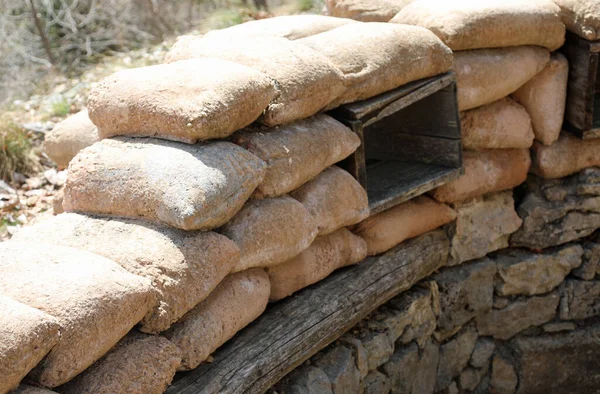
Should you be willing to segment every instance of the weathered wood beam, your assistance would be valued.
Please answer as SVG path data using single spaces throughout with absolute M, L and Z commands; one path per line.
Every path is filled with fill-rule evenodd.
M 332 342 L 379 306 L 401 292 L 406 290 L 445 264 L 448 254 L 449 242 L 443 230 L 436 230 L 402 244 L 385 254 L 367 259 L 355 266 L 340 270 L 324 280 L 286 299 L 271 305 L 263 315 L 217 351 L 211 364 L 205 364 L 192 371 L 178 375 L 173 385 L 167 390 L 167 394 L 228 393 L 262 393 L 311 356 Z

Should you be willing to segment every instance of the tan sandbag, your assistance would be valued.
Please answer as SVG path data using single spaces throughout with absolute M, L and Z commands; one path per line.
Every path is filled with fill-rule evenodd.
M 44 388 L 26 385 L 25 384 L 21 384 L 17 389 L 11 392 L 11 394 L 58 394 L 54 391 L 52 391 Z
M 29 375 L 33 381 L 43 386 L 52 388 L 65 383 L 84 370 L 107 352 L 148 313 L 155 300 L 155 293 L 148 279 L 129 273 L 115 263 L 105 258 L 88 252 L 66 247 L 14 242 L 0 243 L 0 293 L 17 301 L 53 316 L 60 325 L 60 340 Z
M 558 140 L 550 146 L 545 146 L 538 143 L 534 143 L 532 151 L 532 172 L 544 178 L 549 179 L 561 178 L 578 172 L 586 168 L 596 166 L 600 166 L 600 139 L 594 139 L 582 140 L 564 131 Z
M 299 40 L 299 42 L 312 48 L 329 58 L 344 73 L 347 90 L 328 107 L 332 108 L 342 104 L 366 99 L 401 86 L 409 82 L 443 73 L 451 69 L 452 53 L 434 34 L 420 27 L 374 22 L 347 25 L 319 34 Z
M 142 218 L 163 223 L 185 230 L 206 230 L 218 227 L 228 221 L 241 207 L 264 177 L 266 166 L 264 162 L 240 147 L 228 142 L 217 142 L 200 145 L 190 145 L 153 139 L 114 138 L 101 141 L 81 151 L 70 163 L 63 204 L 63 210 Z
M 290 15 L 280 16 L 251 21 L 219 30 L 214 30 L 206 34 L 205 37 L 227 36 L 233 39 L 240 37 L 273 36 L 285 38 L 291 40 L 295 40 L 324 32 L 348 24 L 357 22 L 351 20 L 321 15 L 304 14 L 300 15 Z
M 207 297 L 238 262 L 240 252 L 234 242 L 214 232 L 188 232 L 168 227 L 154 225 L 148 222 L 125 219 L 115 219 L 81 215 L 74 213 L 65 213 L 34 225 L 24 228 L 12 238 L 16 241 L 34 244 L 42 242 L 85 250 L 105 257 L 112 260 L 131 273 L 148 278 L 159 295 L 152 309 L 143 319 L 140 329 L 145 332 L 156 333 L 168 329 L 170 325 Z
M 104 138 L 120 135 L 155 137 L 191 143 L 201 140 L 224 138 L 256 120 L 276 95 L 275 87 L 269 77 L 248 67 L 223 60 L 213 59 L 192 59 L 165 65 L 157 65 L 120 71 L 102 80 L 90 93 L 88 99 L 89 118 L 98 126 L 99 137 Z
M 556 53 L 551 56 L 550 61 L 543 70 L 532 79 L 515 92 L 513 93 L 513 97 L 522 105 L 523 105 L 531 117 L 532 124 L 536 139 L 546 145 L 550 145 L 558 139 L 562 127 L 565 110 L 568 75 L 568 69 L 569 67 L 567 59 L 560 53 Z
M 439 202 L 456 202 L 493 192 L 511 189 L 524 182 L 531 164 L 529 149 L 496 149 L 476 152 L 472 151 L 463 151 L 463 164 L 465 173 L 457 179 L 443 185 L 433 190 L 430 194 Z
M 249 128 L 233 137 L 235 142 L 268 163 L 264 179 L 257 189 L 252 197 L 259 198 L 280 196 L 294 190 L 315 177 L 329 166 L 346 158 L 360 146 L 360 138 L 346 126 L 327 115 L 319 115 L 295 122 L 288 125 L 271 128 Z
M 456 52 L 454 54 L 454 63 L 453 67 L 457 77 L 457 95 L 459 110 L 463 111 L 483 105 L 488 104 L 505 97 L 517 90 L 544 68 L 550 58 L 549 52 L 543 48 L 526 46 L 522 47 L 495 49 L 486 49 Z
M 262 314 L 266 307 L 270 292 L 270 285 L 268 276 L 263 269 L 251 269 L 246 271 L 235 273 L 227 277 L 223 281 L 208 298 L 188 313 L 164 334 L 171 341 L 178 346 L 182 353 L 182 362 L 178 370 L 190 370 L 195 368 L 204 361 L 218 348 L 232 337 L 239 331 Z
M 546 47 L 551 51 L 558 49 L 564 43 L 565 29 L 559 15 L 559 8 L 550 0 L 451 0 L 415 0 L 400 11 L 390 22 L 420 26 L 430 30 L 454 51 L 485 48 L 492 48 L 531 45 Z
M 164 337 L 144 335 L 132 331 L 113 348 L 108 354 L 70 382 L 61 388 L 61 392 L 67 394 L 106 394 L 125 393 L 162 394 L 171 382 L 181 361 L 181 353 L 178 347 Z
M 435 229 L 456 219 L 456 212 L 448 206 L 437 202 L 426 196 L 422 195 L 413 199 L 376 214 L 357 225 L 354 232 L 366 241 L 369 256 L 380 254 L 392 248 L 407 239 L 415 237 Z
M 364 22 L 388 22 L 404 7 L 414 0 L 326 0 L 325 3 L 327 14 L 335 17 L 352 19 Z
M 59 168 L 66 168 L 71 159 L 82 149 L 93 144 L 99 140 L 97 127 L 92 122 L 89 118 L 87 108 L 81 111 L 56 124 L 53 129 L 44 135 L 44 139 L 43 148 L 47 155 L 56 163 Z
M 531 119 L 525 108 L 509 98 L 504 98 L 490 104 L 460 113 L 462 140 L 463 148 L 472 150 L 518 148 L 530 148 L 534 138 Z
M 596 0 L 553 0 L 560 7 L 562 20 L 568 30 L 588 40 L 600 40 L 600 3 Z
M 342 74 L 326 57 L 303 45 L 278 37 L 259 37 L 241 38 L 219 37 L 209 38 L 194 36 L 181 36 L 166 56 L 167 62 L 193 58 L 208 57 L 230 61 L 250 67 L 265 74 L 274 80 L 277 93 L 259 120 L 269 126 L 273 126 L 312 116 L 321 110 L 341 94 L 345 88 Z
M 271 283 L 271 290 L 270 301 L 276 301 L 289 296 L 301 289 L 324 279 L 337 269 L 360 262 L 367 256 L 367 244 L 363 239 L 353 234 L 344 227 L 330 234 L 318 238 L 305 250 L 297 256 L 288 261 L 266 269 Z
M 0 393 L 5 393 L 16 388 L 29 371 L 36 366 L 60 339 L 60 325 L 54 317 L 9 298 L 0 294 Z
M 319 236 L 327 235 L 340 228 L 355 224 L 369 217 L 369 210 L 367 193 L 357 180 L 347 172 L 336 166 L 332 166 L 325 170 L 315 178 L 294 191 L 290 195 L 303 204 L 308 211 L 313 217 L 317 225 Z
M 221 233 L 236 243 L 240 249 L 241 256 L 233 272 L 241 271 L 253 267 L 267 267 L 284 262 L 297 255 L 311 244 L 317 234 L 317 227 L 313 218 L 303 205 L 288 195 L 275 198 L 260 200 L 250 200 L 233 219 L 221 228 Z

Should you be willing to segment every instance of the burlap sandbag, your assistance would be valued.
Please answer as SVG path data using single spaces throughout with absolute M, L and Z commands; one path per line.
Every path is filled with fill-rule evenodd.
M 430 194 L 439 202 L 456 202 L 493 192 L 511 189 L 524 182 L 531 164 L 529 149 L 494 149 L 476 152 L 468 151 L 463 152 L 463 163 L 465 174 L 460 177 L 433 190 Z
M 545 146 L 538 143 L 534 143 L 532 151 L 532 172 L 547 179 L 561 178 L 575 173 L 589 167 L 600 166 L 600 139 L 596 139 L 582 140 L 564 131 L 558 140 L 550 146 Z
M 164 65 L 157 65 L 120 71 L 102 80 L 90 93 L 88 99 L 89 118 L 97 125 L 100 138 L 119 135 L 140 136 L 152 136 L 191 143 L 201 140 L 223 138 L 256 120 L 276 95 L 276 90 L 270 77 L 248 67 L 219 59 L 191 59 Z
M 14 242 L 0 243 L 0 293 L 55 317 L 60 325 L 60 340 L 29 375 L 32 380 L 43 386 L 52 388 L 65 383 L 84 370 L 107 352 L 136 324 L 148 313 L 155 300 L 155 293 L 148 279 L 129 273 L 115 263 L 105 258 L 88 252 L 66 247 Z
M 317 227 L 313 218 L 303 205 L 288 195 L 275 198 L 260 200 L 250 200 L 231 221 L 221 228 L 221 233 L 236 243 L 240 249 L 241 253 L 240 260 L 234 268 L 234 272 L 240 271 L 254 267 L 265 267 L 275 265 L 286 261 L 295 256 L 310 245 L 317 235 Z
M 374 215 L 359 224 L 354 232 L 366 241 L 369 256 L 380 254 L 392 248 L 407 239 L 415 237 L 437 228 L 455 219 L 456 215 L 455 211 L 448 206 L 437 202 L 426 196 L 422 195 L 413 199 Z
M 219 30 L 214 30 L 207 33 L 205 37 L 214 37 L 218 36 L 236 39 L 241 37 L 272 36 L 285 38 L 291 40 L 295 40 L 324 32 L 348 24 L 357 22 L 351 20 L 321 15 L 303 14 L 301 15 L 290 15 L 280 16 L 251 21 Z
M 266 168 L 265 163 L 247 151 L 229 142 L 217 142 L 201 145 L 190 145 L 153 139 L 116 138 L 103 140 L 81 151 L 70 163 L 63 204 L 64 210 L 112 215 L 126 217 L 137 217 L 160 222 L 186 230 L 205 230 L 219 227 L 230 219 L 242 206 L 263 178 Z
M 326 235 L 342 227 L 353 225 L 369 217 L 369 210 L 367 194 L 363 187 L 347 172 L 336 166 L 332 166 L 325 170 L 315 178 L 290 194 L 291 196 L 301 202 L 313 217 L 317 225 L 319 236 Z
M 525 46 L 510 48 L 473 50 L 454 53 L 454 70 L 457 76 L 457 95 L 459 110 L 463 111 L 483 105 L 488 104 L 505 97 L 517 90 L 544 68 L 551 56 L 548 51 L 539 47 Z
M 43 149 L 52 160 L 56 163 L 59 168 L 66 168 L 71 159 L 82 149 L 90 145 L 99 140 L 97 127 L 92 122 L 89 118 L 87 108 L 81 111 L 56 124 L 53 129 L 45 134 L 44 138 Z
M 227 341 L 243 328 L 262 314 L 268 302 L 270 291 L 270 285 L 268 276 L 263 269 L 251 269 L 246 271 L 235 273 L 227 277 L 223 281 L 208 298 L 188 313 L 178 322 L 171 327 L 164 335 L 181 349 L 182 355 L 182 361 L 179 370 L 190 370 L 195 368 L 204 361 L 219 347 Z
M 565 34 L 565 27 L 560 19 L 558 7 L 550 0 L 450 0 L 415 0 L 400 11 L 390 22 L 420 26 L 430 30 L 454 51 L 485 48 L 494 48 L 527 45 L 533 45 L 545 47 L 552 51 L 562 46 Z
M 171 382 L 181 361 L 181 353 L 178 347 L 164 337 L 144 335 L 132 331 L 113 348 L 108 354 L 70 382 L 61 388 L 61 392 L 67 394 L 114 394 L 119 393 L 162 394 Z
M 493 103 L 460 113 L 462 139 L 463 147 L 467 149 L 477 150 L 486 149 L 527 148 L 531 147 L 534 137 L 531 119 L 525 108 L 509 98 L 504 98 Z
M 66 213 L 26 228 L 14 235 L 13 240 L 34 244 L 40 242 L 72 247 L 92 252 L 112 260 L 131 273 L 149 278 L 159 294 L 156 304 L 142 322 L 140 329 L 145 332 L 156 333 L 168 329 L 170 325 L 207 297 L 238 262 L 240 253 L 235 243 L 223 236 L 212 232 L 188 232 L 168 227 L 158 226 L 148 222 L 125 219 L 114 219 L 80 215 L 75 213 Z
M 414 0 L 326 0 L 325 3 L 327 14 L 335 17 L 352 19 L 365 22 L 388 22 L 404 7 Z
M 257 37 L 232 39 L 225 37 L 206 38 L 194 36 L 181 36 L 166 56 L 167 62 L 193 58 L 208 57 L 231 61 L 260 71 L 274 80 L 278 95 L 272 100 L 259 120 L 269 126 L 273 126 L 312 116 L 342 94 L 345 88 L 342 74 L 326 57 L 303 45 L 278 37 Z
M 344 227 L 328 235 L 316 239 L 310 247 L 292 259 L 286 262 L 266 269 L 271 283 L 271 290 L 270 301 L 276 301 L 289 296 L 301 289 L 317 282 L 327 277 L 334 271 L 339 268 L 357 263 L 364 259 L 367 254 L 367 245 L 363 239 L 353 234 Z
M 434 34 L 421 27 L 374 22 L 347 25 L 316 35 L 299 40 L 299 42 L 312 48 L 329 58 L 344 73 L 347 90 L 328 107 L 332 108 L 341 104 L 366 99 L 398 87 L 409 82 L 443 73 L 451 69 L 452 53 Z
M 4 296 L 0 294 L 0 393 L 5 393 L 16 388 L 29 371 L 36 366 L 60 339 L 60 325 L 54 317 Z
M 546 67 L 533 78 L 514 93 L 513 96 L 527 110 L 531 117 L 532 124 L 536 139 L 546 145 L 550 145 L 558 139 L 562 127 L 565 110 L 568 75 L 568 69 L 569 67 L 567 59 L 560 53 L 554 53 Z
M 568 30 L 588 40 L 600 40 L 600 3 L 596 0 L 553 0 L 560 7 L 562 20 Z

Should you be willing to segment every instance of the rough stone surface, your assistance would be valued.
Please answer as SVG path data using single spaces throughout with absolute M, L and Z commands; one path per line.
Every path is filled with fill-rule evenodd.
M 338 339 L 338 342 L 347 347 L 353 349 L 353 356 L 360 375 L 361 380 L 365 378 L 369 371 L 368 364 L 368 355 L 367 351 L 360 340 L 354 335 L 350 333 L 346 333 Z
M 415 237 L 435 229 L 453 220 L 456 216 L 455 212 L 445 204 L 441 204 L 426 196 L 422 195 L 413 199 L 371 216 L 356 226 L 354 232 L 367 241 L 368 255 L 375 255 L 387 251 L 407 239 Z
M 492 372 L 490 384 L 491 393 L 504 394 L 514 394 L 518 383 L 518 377 L 513 365 L 501 356 L 498 355 L 494 357 L 492 364 Z
M 534 143 L 532 151 L 532 172 L 546 179 L 553 179 L 562 178 L 593 166 L 600 166 L 600 139 L 588 139 L 584 140 L 577 137 L 566 132 L 563 132 L 558 140 L 550 146 L 545 146 L 538 143 Z M 564 160 L 567 156 L 570 160 Z
M 56 124 L 53 129 L 44 135 L 43 149 L 52 160 L 56 163 L 59 168 L 66 168 L 73 157 L 82 149 L 93 144 L 99 140 L 97 127 L 92 122 L 89 118 L 87 108 L 81 111 Z
M 342 104 L 366 99 L 416 80 L 440 74 L 449 70 L 452 65 L 452 52 L 431 32 L 423 28 L 412 26 L 373 22 L 369 23 L 347 25 L 319 34 L 299 40 L 299 42 L 312 48 L 329 58 L 344 74 L 347 90 L 329 106 L 332 108 Z
M 520 336 L 511 341 L 510 345 L 514 350 L 515 358 L 519 366 L 519 373 L 520 377 L 518 393 L 597 393 L 600 386 L 600 359 L 598 355 L 600 351 L 600 328 L 597 324 L 570 332 L 555 334 L 548 334 L 537 337 Z
M 410 394 L 417 374 L 417 370 L 419 366 L 419 347 L 414 343 L 407 346 L 398 348 L 393 354 L 387 362 L 383 365 L 381 369 L 390 379 L 392 389 L 391 392 L 395 394 Z
M 433 190 L 430 194 L 439 202 L 457 202 L 489 193 L 511 189 L 525 181 L 531 162 L 530 154 L 528 149 L 495 149 L 476 152 L 470 151 L 463 152 L 463 162 L 465 174 L 455 180 L 449 182 Z
M 356 150 L 360 144 L 360 138 L 345 125 L 326 115 L 316 115 L 316 116 L 286 125 L 273 128 L 249 128 L 235 135 L 234 142 L 243 147 L 266 162 L 267 166 L 266 174 L 253 196 L 257 198 L 274 197 L 293 191 L 318 175 L 328 167 L 344 159 Z
M 495 284 L 496 293 L 502 296 L 515 295 L 533 295 L 547 293 L 560 285 L 572 269 L 579 266 L 582 260 L 583 250 L 580 245 L 572 245 L 564 247 L 546 250 L 542 253 L 534 253 L 520 249 L 509 249 L 502 251 L 494 256 L 497 263 L 499 280 Z
M 443 336 L 450 335 L 463 325 L 475 317 L 491 310 L 493 297 L 493 283 L 496 272 L 496 265 L 490 260 L 486 258 L 474 262 L 443 270 L 439 273 L 433 276 L 439 287 L 441 311 L 438 320 L 438 329 Z
M 315 178 L 289 194 L 304 205 L 316 221 L 320 236 L 327 235 L 342 227 L 353 225 L 369 217 L 369 210 L 367 194 L 365 190 L 352 175 L 335 165 L 326 169 Z
M 594 0 L 555 0 L 555 3 L 560 7 L 562 19 L 568 30 L 575 33 L 584 38 L 590 40 L 596 40 L 600 39 L 600 5 Z
M 363 383 L 364 387 L 364 394 L 388 394 L 391 389 L 391 382 L 387 376 L 379 371 L 375 370 L 370 372 L 365 378 Z
M 474 348 L 477 337 L 477 333 L 474 329 L 468 328 L 457 335 L 455 338 L 440 346 L 439 355 L 439 362 L 437 371 L 437 375 L 435 391 L 439 391 L 449 386 L 454 378 L 459 376 L 468 363 Z
M 549 333 L 559 332 L 564 331 L 571 331 L 575 329 L 576 327 L 575 323 L 569 322 L 551 322 L 553 323 L 548 323 L 542 326 L 543 331 Z
M 583 245 L 584 252 L 583 257 L 583 262 L 581 266 L 573 270 L 572 273 L 575 276 L 581 279 L 588 280 L 592 280 L 600 270 L 600 243 L 596 242 L 597 240 L 589 242 L 585 242 Z
M 120 71 L 102 80 L 90 93 L 88 99 L 89 118 L 98 126 L 99 137 L 104 138 L 119 135 L 157 137 L 190 143 L 203 140 L 227 137 L 237 130 L 250 124 L 258 118 L 276 95 L 274 83 L 267 75 L 248 67 L 224 60 L 204 58 L 185 60 L 171 64 L 157 65 Z
M 237 264 L 240 252 L 235 243 L 223 236 L 212 232 L 188 232 L 172 228 L 154 225 L 148 222 L 66 213 L 23 229 L 13 239 L 28 243 L 47 243 L 71 247 L 91 252 L 112 260 L 131 273 L 149 278 L 159 294 L 156 304 L 142 322 L 141 331 L 155 333 L 168 329 L 170 325 L 207 297 L 222 280 Z
M 273 79 L 278 93 L 266 108 L 260 119 L 261 123 L 273 126 L 312 116 L 326 106 L 344 92 L 345 88 L 342 74 L 326 57 L 303 45 L 278 37 L 238 37 L 233 40 L 227 36 L 220 35 L 199 37 L 191 35 L 179 37 L 166 56 L 165 61 L 169 63 L 180 60 L 205 57 L 226 60 L 252 68 L 263 73 Z
M 357 22 L 353 20 L 321 15 L 307 14 L 302 14 L 298 15 L 286 15 L 250 21 L 224 29 L 211 31 L 206 34 L 207 37 L 220 36 L 225 35 L 234 39 L 238 37 L 270 36 L 286 38 L 290 40 L 295 40 L 324 32 L 348 24 Z
M 600 281 L 591 281 L 567 280 L 561 292 L 562 294 L 560 305 L 560 317 L 564 320 L 578 320 L 600 315 Z
M 386 362 L 394 352 L 394 343 L 387 331 L 369 329 L 368 327 L 361 327 L 355 335 L 359 337 L 363 346 L 367 353 L 367 363 L 369 371 L 373 371 Z
M 241 250 L 241 257 L 234 269 L 235 272 L 254 267 L 264 267 L 273 266 L 284 262 L 296 256 L 311 245 L 317 234 L 317 228 L 313 218 L 301 203 L 288 196 L 282 196 L 276 198 L 260 200 L 250 200 L 236 215 L 231 221 L 221 228 L 221 233 L 236 243 Z
M 440 0 L 416 0 L 403 8 L 390 22 L 409 24 L 421 26 L 429 29 L 433 32 L 454 51 L 483 48 L 507 47 L 529 45 L 543 46 L 552 51 L 561 47 L 564 41 L 565 27 L 561 22 L 559 15 L 559 9 L 551 0 L 531 0 L 525 3 L 518 0 L 490 0 L 483 2 L 464 0 L 455 0 L 451 2 Z
M 544 180 L 538 177 L 532 176 L 527 183 L 525 196 L 517 209 L 518 214 L 523 220 L 523 225 L 511 238 L 511 246 L 522 246 L 537 249 L 563 244 L 589 235 L 600 227 L 600 168 L 590 168 L 570 177 L 558 180 Z
M 71 162 L 65 189 L 64 210 L 103 214 L 127 217 L 137 217 L 160 222 L 185 230 L 206 230 L 222 226 L 238 211 L 264 177 L 266 166 L 264 162 L 240 147 L 228 142 L 218 142 L 201 145 L 190 145 L 153 139 L 116 138 L 103 140 L 81 151 Z
M 12 394 L 58 394 L 54 391 L 53 391 L 43 388 L 22 384 L 18 386 L 19 387 L 10 393 Z
M 232 337 L 239 331 L 263 313 L 267 304 L 270 291 L 270 286 L 267 274 L 261 269 L 252 269 L 232 274 L 225 278 L 210 295 L 209 297 L 185 315 L 167 331 L 163 334 L 178 347 L 182 354 L 182 362 L 178 370 L 189 370 L 195 368 L 209 357 L 211 353 Z
M 275 391 L 279 393 L 292 394 L 333 394 L 331 383 L 325 373 L 320 369 L 313 366 L 305 365 L 297 368 L 293 371 L 282 381 L 276 384 Z
M 509 98 L 504 98 L 490 104 L 460 113 L 463 149 L 479 150 L 486 149 L 530 148 L 533 142 L 534 136 L 531 119 L 524 107 Z
M 474 391 L 477 387 L 481 381 L 483 377 L 487 374 L 488 370 L 487 365 L 486 368 L 478 369 L 468 367 L 462 371 L 459 377 L 459 385 L 461 389 L 470 392 Z
M 505 308 L 500 310 L 495 309 L 477 317 L 477 327 L 479 334 L 505 340 L 530 327 L 534 326 L 538 326 L 548 322 L 556 315 L 559 299 L 557 292 L 553 292 L 545 296 L 537 296 L 515 301 Z
M 522 221 L 516 213 L 512 191 L 506 191 L 486 195 L 451 205 L 457 213 L 456 221 L 448 226 L 448 231 L 451 241 L 450 257 L 446 265 L 456 265 L 474 259 L 483 257 L 491 252 L 508 247 L 510 235 L 520 228 Z
M 275 301 L 286 297 L 305 287 L 324 279 L 337 269 L 346 266 L 358 263 L 366 257 L 367 251 L 367 246 L 365 241 L 345 228 L 342 228 L 328 235 L 316 239 L 310 246 L 295 257 L 285 262 L 266 269 L 271 283 L 271 291 L 270 300 Z
M 542 48 L 525 46 L 521 47 L 494 49 L 481 49 L 458 52 L 454 53 L 454 63 L 453 68 L 457 75 L 457 94 L 459 110 L 464 111 L 494 102 L 507 96 L 517 90 L 544 68 L 549 60 L 550 55 L 548 51 Z
M 371 0 L 326 0 L 325 3 L 327 14 L 339 18 L 347 18 L 364 22 L 388 22 L 405 6 L 414 0 L 379 0 L 375 1 Z
M 0 294 L 0 353 L 0 392 L 5 393 L 17 387 L 19 383 L 31 369 L 35 367 L 60 339 L 60 326 L 57 320 L 51 316 Z
M 323 370 L 330 380 L 333 393 L 335 394 L 358 393 L 360 385 L 360 375 L 358 370 L 355 365 L 355 361 L 351 350 L 344 346 L 335 346 L 319 354 L 314 361 L 314 365 Z
M 420 355 L 419 363 L 417 368 L 412 386 L 412 392 L 415 393 L 432 394 L 434 390 L 437 372 L 437 368 L 439 359 L 439 347 L 432 341 L 428 341 Z
M 482 368 L 487 365 L 496 347 L 494 341 L 488 338 L 479 338 L 476 343 L 469 362 L 472 367 L 478 368 Z
M 561 53 L 554 53 L 545 68 L 512 95 L 527 111 L 531 117 L 531 121 L 536 140 L 540 141 L 545 145 L 550 145 L 558 139 L 563 123 L 565 108 L 569 67 L 567 59 Z
M 71 248 L 38 244 L 25 244 L 17 242 L 0 243 L 0 293 L 54 317 L 60 325 L 60 340 L 30 374 L 32 380 L 46 387 L 55 387 L 65 383 L 88 367 L 107 352 L 136 324 L 148 313 L 155 300 L 155 294 L 149 280 L 129 273 L 115 263 L 103 257 Z
M 115 346 L 108 354 L 70 382 L 61 388 L 61 392 L 68 394 L 110 394 L 122 392 L 133 393 L 162 394 L 170 383 L 174 376 L 181 360 L 181 353 L 175 345 L 165 338 L 158 336 L 149 336 L 132 332 Z

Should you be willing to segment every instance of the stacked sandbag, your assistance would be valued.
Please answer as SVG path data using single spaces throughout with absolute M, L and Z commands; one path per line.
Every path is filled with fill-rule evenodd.
M 562 178 L 580 171 L 588 167 L 600 166 L 600 139 L 583 140 L 576 137 L 567 132 L 563 132 L 558 141 L 549 146 L 536 143 L 533 148 L 532 152 L 533 158 L 532 172 L 546 179 L 551 179 Z
M 562 20 L 568 30 L 588 40 L 600 40 L 600 4 L 595 0 L 553 0 L 560 8 Z
M 444 73 L 452 67 L 452 52 L 434 34 L 420 27 L 375 22 L 345 25 L 329 31 L 298 40 L 297 42 L 310 47 L 329 58 L 342 72 L 345 78 L 346 90 L 340 97 L 332 102 L 328 107 L 333 108 L 342 104 L 366 99 L 416 80 Z
M 325 107 L 344 92 L 345 88 L 342 74 L 326 57 L 303 45 L 278 37 L 244 37 L 233 40 L 228 37 L 213 37 L 181 36 L 166 56 L 167 63 L 194 58 L 216 58 L 231 61 L 254 69 L 263 73 L 273 79 L 277 94 L 266 108 L 259 121 L 265 125 L 273 126 L 312 116 Z
M 87 108 L 81 111 L 56 124 L 53 129 L 45 134 L 44 139 L 43 148 L 47 155 L 62 169 L 66 168 L 73 157 L 81 150 L 99 140 L 97 127 L 92 122 L 89 118 Z
M 326 0 L 325 3 L 327 14 L 339 18 L 347 18 L 364 22 L 387 22 L 391 19 L 403 8 L 414 0 Z
M 31 348 L 26 349 L 27 357 L 43 356 L 46 351 L 51 350 L 29 375 L 29 379 L 43 386 L 53 388 L 65 383 L 84 370 L 110 350 L 124 335 L 148 313 L 155 300 L 156 295 L 148 279 L 129 273 L 113 262 L 103 257 L 71 248 L 41 244 L 11 242 L 0 244 L 0 294 L 55 318 L 61 337 L 53 348 L 47 348 L 57 338 L 41 340 L 39 349 Z M 15 366 L 33 361 L 14 359 Z M 53 332 L 39 333 L 46 336 L 56 335 L 56 327 Z
M 236 265 L 239 259 L 239 250 L 233 242 L 225 237 L 213 232 L 189 232 L 140 221 L 80 215 L 75 213 L 65 213 L 22 230 L 12 238 L 17 241 L 32 243 L 49 243 L 55 245 L 67 246 L 91 252 L 112 260 L 131 273 L 150 279 L 158 294 L 156 301 L 149 313 L 142 320 L 140 329 L 145 332 L 156 333 L 168 329 L 170 325 L 207 297 L 210 293 Z
M 270 285 L 268 276 L 263 269 L 257 268 L 235 273 L 227 277 L 208 298 L 188 313 L 167 331 L 163 334 L 181 350 L 182 360 L 179 370 L 187 370 L 194 369 L 208 358 L 211 353 L 232 337 L 240 330 L 259 316 L 264 310 L 268 302 L 270 291 Z

